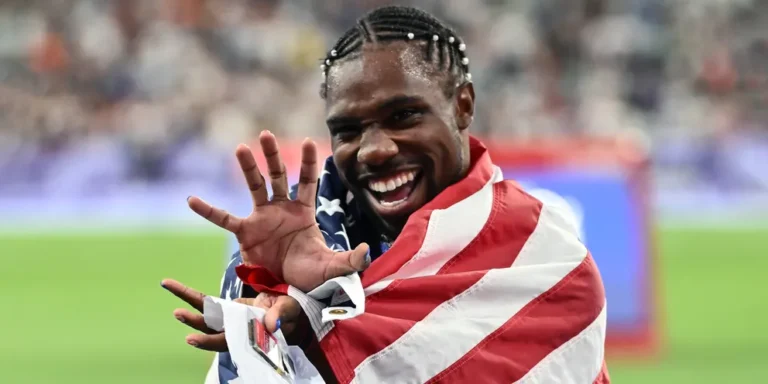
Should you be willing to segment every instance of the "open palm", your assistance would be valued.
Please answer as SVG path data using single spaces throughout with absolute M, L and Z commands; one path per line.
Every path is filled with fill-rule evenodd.
M 188 204 L 193 211 L 215 224 L 235 234 L 239 242 L 244 264 L 262 266 L 287 283 L 307 292 L 322 284 L 326 280 L 361 270 L 366 266 L 368 249 L 365 243 L 350 251 L 336 252 L 328 248 L 316 223 L 315 214 L 315 203 L 318 178 L 316 143 L 308 139 L 302 143 L 302 162 L 297 197 L 294 201 L 289 198 L 287 177 L 284 164 L 281 159 L 276 139 L 272 133 L 265 131 L 260 136 L 262 151 L 266 159 L 273 192 L 273 197 L 269 199 L 265 181 L 259 170 L 251 150 L 242 144 L 237 147 L 236 155 L 252 195 L 254 209 L 246 218 L 237 217 L 196 197 L 189 197 Z

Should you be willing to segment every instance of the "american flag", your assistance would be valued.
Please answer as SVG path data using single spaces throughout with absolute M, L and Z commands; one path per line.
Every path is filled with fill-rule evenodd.
M 412 216 L 393 245 L 383 241 L 365 221 L 338 178 L 331 158 L 326 162 L 319 187 L 317 219 L 330 248 L 347 250 L 363 241 L 381 246 L 373 248 L 374 263 L 360 275 L 366 297 L 365 312 L 352 319 L 322 323 L 320 312 L 328 303 L 283 285 L 271 287 L 297 298 L 307 314 L 320 344 L 340 383 L 459 383 L 470 382 L 497 383 L 610 383 L 603 356 L 606 326 L 606 305 L 603 287 L 596 264 L 579 238 L 578 223 L 568 207 L 557 202 L 546 202 L 522 190 L 517 183 L 505 180 L 478 139 L 471 139 L 472 168 L 467 178 L 448 188 Z M 222 290 L 231 298 L 243 294 L 233 269 L 240 263 L 236 256 L 227 271 Z M 225 354 L 220 354 L 212 369 L 222 384 L 234 378 L 235 371 Z M 246 281 L 256 286 L 261 282 Z

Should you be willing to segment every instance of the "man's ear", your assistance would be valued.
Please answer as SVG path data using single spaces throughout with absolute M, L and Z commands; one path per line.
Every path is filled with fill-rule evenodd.
M 474 117 L 475 94 L 473 85 L 471 82 L 467 82 L 458 87 L 455 102 L 455 110 L 458 129 L 462 131 L 470 127 Z

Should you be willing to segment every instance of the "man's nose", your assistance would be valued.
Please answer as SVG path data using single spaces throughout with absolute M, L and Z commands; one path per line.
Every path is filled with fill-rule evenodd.
M 370 127 L 363 132 L 357 157 L 358 162 L 373 166 L 378 166 L 385 163 L 396 155 L 399 151 L 397 144 L 382 130 L 374 127 Z

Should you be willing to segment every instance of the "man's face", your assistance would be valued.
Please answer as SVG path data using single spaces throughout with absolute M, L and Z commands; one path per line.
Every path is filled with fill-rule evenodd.
M 438 72 L 424 61 L 424 48 L 403 42 L 394 42 L 379 46 L 366 45 L 359 57 L 344 60 L 333 65 L 328 75 L 327 122 L 331 135 L 334 161 L 343 181 L 361 205 L 387 236 L 396 237 L 411 214 L 432 199 L 444 189 L 462 178 L 469 163 L 467 129 L 472 119 L 474 96 L 471 85 L 459 88 L 454 97 L 446 97 L 444 85 L 447 74 Z

